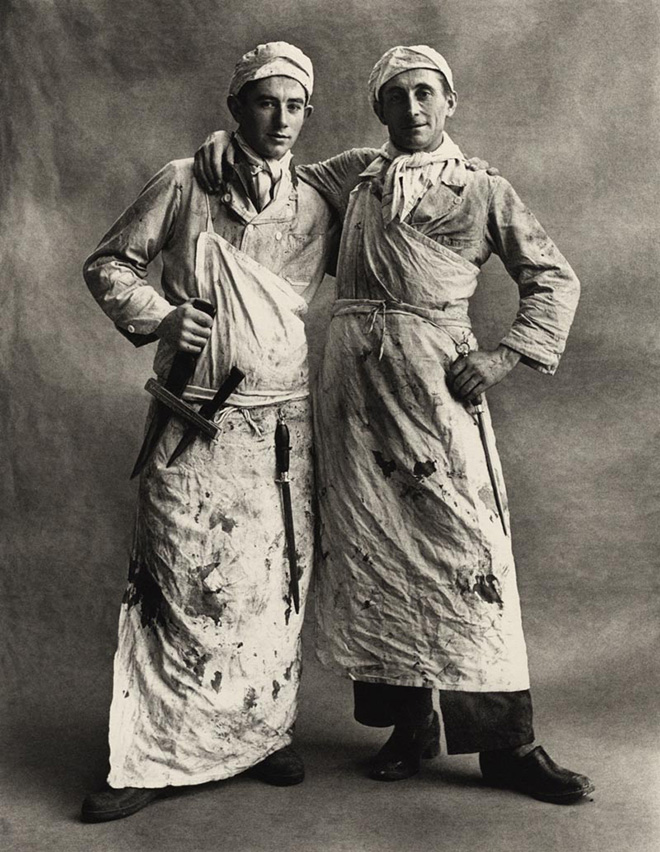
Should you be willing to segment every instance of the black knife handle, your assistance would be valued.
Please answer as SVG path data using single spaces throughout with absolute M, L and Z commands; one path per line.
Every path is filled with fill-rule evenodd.
M 278 473 L 288 473 L 290 456 L 290 439 L 288 427 L 283 421 L 279 420 L 276 427 L 275 434 L 275 440 L 276 462 Z
M 233 366 L 225 380 L 216 392 L 213 398 L 203 403 L 198 412 L 200 415 L 208 419 L 214 417 L 218 410 L 235 390 L 245 377 L 245 374 L 238 368 Z

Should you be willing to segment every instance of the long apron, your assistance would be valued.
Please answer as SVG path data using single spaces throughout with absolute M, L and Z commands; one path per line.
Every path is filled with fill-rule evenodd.
M 185 396 L 196 401 L 210 397 L 233 363 L 245 370 L 246 380 L 216 419 L 222 429 L 213 443 L 199 437 L 170 469 L 165 464 L 186 428 L 173 418 L 140 482 L 137 518 L 128 586 L 122 603 L 110 720 L 110 786 L 154 787 L 195 784 L 236 775 L 291 742 L 301 667 L 300 634 L 313 552 L 311 428 L 302 299 L 287 282 L 212 232 L 198 236 L 196 273 L 200 296 L 218 305 L 212 335 Z M 295 534 L 300 576 L 301 612 L 296 615 L 291 601 L 281 500 L 276 479 L 274 436 L 276 421 L 285 414 L 292 443 L 291 472 Z
M 528 689 L 528 670 L 511 544 L 500 523 L 478 426 L 467 408 L 450 394 L 445 374 L 463 343 L 476 348 L 467 313 L 468 300 L 476 288 L 479 268 L 400 221 L 384 226 L 380 202 L 370 182 L 363 182 L 354 190 L 345 224 L 338 281 L 339 298 L 330 326 L 315 408 L 315 421 L 322 548 L 317 573 L 317 649 L 322 663 L 340 673 L 361 681 L 468 691 L 509 691 Z M 485 421 L 501 494 L 504 489 L 488 412 Z

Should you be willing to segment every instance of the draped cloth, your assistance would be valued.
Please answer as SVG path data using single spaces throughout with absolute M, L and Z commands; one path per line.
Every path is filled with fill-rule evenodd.
M 445 132 L 440 146 L 432 152 L 405 153 L 399 150 L 389 141 L 380 149 L 379 155 L 362 173 L 363 177 L 377 176 L 382 172 L 383 160 L 389 164 L 385 174 L 382 197 L 382 212 L 384 223 L 389 224 L 397 217 L 403 222 L 425 193 L 439 181 L 456 186 L 466 186 L 466 172 L 465 159 L 460 149 Z

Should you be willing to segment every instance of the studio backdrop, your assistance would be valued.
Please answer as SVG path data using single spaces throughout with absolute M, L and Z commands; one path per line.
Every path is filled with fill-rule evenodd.
M 141 439 L 153 350 L 133 348 L 102 314 L 82 283 L 81 265 L 110 224 L 165 161 L 191 155 L 210 131 L 232 126 L 225 104 L 227 82 L 237 57 L 260 41 L 283 39 L 297 44 L 313 59 L 317 75 L 314 112 L 295 150 L 297 162 L 313 161 L 357 145 L 381 145 L 385 135 L 368 104 L 366 81 L 374 61 L 392 44 L 429 43 L 445 55 L 453 68 L 460 103 L 448 130 L 466 154 L 482 156 L 501 170 L 544 225 L 584 282 L 583 296 L 565 357 L 554 379 L 519 365 L 490 396 L 511 502 L 513 533 L 535 682 L 549 690 L 560 683 L 567 702 L 584 698 L 613 706 L 624 737 L 633 712 L 643 714 L 636 691 L 650 652 L 657 610 L 659 365 L 658 318 L 660 308 L 657 157 L 658 121 L 657 5 L 648 0 L 631 5 L 610 0 L 409 0 L 405 3 L 375 0 L 255 0 L 182 0 L 143 4 L 128 0 L 6 0 L 0 13 L 1 113 L 1 403 L 2 441 L 1 718 L 10 727 L 54 719 L 106 719 L 119 602 L 125 581 L 136 485 L 128 479 Z M 484 271 L 472 315 L 483 346 L 496 345 L 515 313 L 517 290 L 495 257 Z M 330 278 L 310 324 L 311 345 L 317 359 L 333 289 Z

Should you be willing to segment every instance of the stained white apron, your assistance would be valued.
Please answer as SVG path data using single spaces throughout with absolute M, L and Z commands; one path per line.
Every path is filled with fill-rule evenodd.
M 328 336 L 315 407 L 315 424 L 322 545 L 316 598 L 318 654 L 325 666 L 361 681 L 468 691 L 509 691 L 529 688 L 527 663 L 511 543 L 502 530 L 477 425 L 465 406 L 450 394 L 444 372 L 457 357 L 459 344 L 475 347 L 466 305 L 476 286 L 477 267 L 398 220 L 384 228 L 379 200 L 367 181 L 355 188 L 344 227 L 343 264 L 338 276 L 338 294 L 351 293 L 356 298 L 337 300 Z M 495 443 L 487 411 L 485 416 L 491 448 Z M 504 495 L 497 453 L 492 460 Z
M 311 432 L 304 329 L 301 317 L 305 303 L 285 281 L 213 233 L 210 228 L 197 239 L 197 278 L 200 295 L 218 306 L 210 343 L 201 357 L 187 397 L 198 400 L 211 396 L 234 363 L 247 373 L 246 381 L 216 418 L 222 430 L 214 443 L 199 437 L 170 469 L 165 466 L 185 427 L 173 417 L 141 479 L 129 582 L 121 609 L 110 723 L 111 770 L 108 781 L 112 787 L 156 787 L 202 783 L 238 774 L 289 743 L 296 714 L 301 661 L 300 633 L 312 562 L 312 495 Z M 291 468 L 293 509 L 300 574 L 301 612 L 296 615 L 291 602 L 282 510 L 276 477 L 274 435 L 277 418 L 285 415 L 292 443 Z

